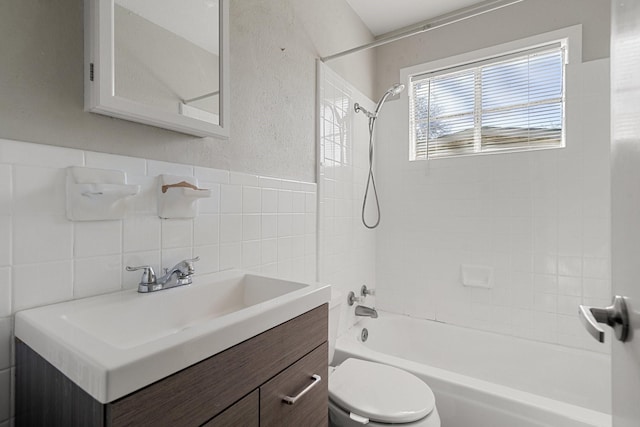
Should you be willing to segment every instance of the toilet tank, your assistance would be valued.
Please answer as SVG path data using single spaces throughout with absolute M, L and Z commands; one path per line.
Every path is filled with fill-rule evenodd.
M 342 294 L 332 287 L 331 294 L 331 299 L 329 304 L 328 335 L 329 352 L 328 357 L 329 364 L 331 364 L 335 351 L 335 345 L 338 331 L 340 316 L 340 312 L 342 300 Z

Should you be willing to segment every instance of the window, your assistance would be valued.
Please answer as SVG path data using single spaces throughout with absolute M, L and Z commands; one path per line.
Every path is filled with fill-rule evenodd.
M 411 160 L 502 152 L 522 151 L 547 148 L 564 147 L 564 131 L 566 42 L 558 42 L 552 44 L 469 63 L 464 65 L 411 76 L 410 81 L 410 118 Z

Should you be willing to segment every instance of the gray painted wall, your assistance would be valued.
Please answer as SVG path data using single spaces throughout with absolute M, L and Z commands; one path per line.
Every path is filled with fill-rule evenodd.
M 382 94 L 391 84 L 399 80 L 399 69 L 448 57 L 578 24 L 583 24 L 583 62 L 609 57 L 610 9 L 610 2 L 603 0 L 526 0 L 520 3 L 483 15 L 445 27 L 398 41 L 377 49 L 376 70 L 376 93 Z
M 229 141 L 194 137 L 83 111 L 83 0 L 10 0 L 0 2 L 0 137 L 4 138 L 211 167 L 315 182 L 315 58 L 371 41 L 372 36 L 344 0 L 231 0 L 230 15 L 232 137 Z M 331 64 L 337 71 L 366 94 L 373 93 L 374 52 L 368 52 Z

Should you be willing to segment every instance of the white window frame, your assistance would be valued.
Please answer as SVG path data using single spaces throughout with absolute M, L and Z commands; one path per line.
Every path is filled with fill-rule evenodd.
M 563 132 L 563 141 L 567 141 L 568 137 L 571 133 L 570 128 L 572 124 L 566 119 L 577 94 L 580 82 L 577 78 L 578 68 L 582 61 L 582 25 L 578 25 L 562 29 L 470 52 L 401 69 L 400 74 L 401 81 L 410 87 L 411 77 L 455 68 L 472 67 L 476 63 L 507 55 L 513 55 L 521 52 L 556 43 L 562 43 L 566 45 L 565 66 L 565 96 Z M 410 123 L 409 108 L 410 98 L 408 89 L 401 94 L 402 101 L 407 108 L 407 127 L 407 158 L 412 161 L 434 160 L 434 158 L 416 158 L 415 153 L 413 130 Z M 552 149 L 557 148 L 544 147 L 516 150 L 478 152 L 435 158 L 436 159 L 448 159 L 460 157 L 506 153 L 525 151 Z

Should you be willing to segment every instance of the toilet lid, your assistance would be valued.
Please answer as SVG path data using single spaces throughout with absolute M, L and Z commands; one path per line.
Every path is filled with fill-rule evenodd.
M 372 421 L 387 423 L 406 423 L 416 421 L 425 417 L 432 411 L 435 405 L 435 398 L 432 391 L 425 383 L 415 376 L 403 370 L 390 366 L 377 363 L 350 358 L 337 367 L 329 379 L 329 396 L 332 401 L 346 411 L 368 418 Z

